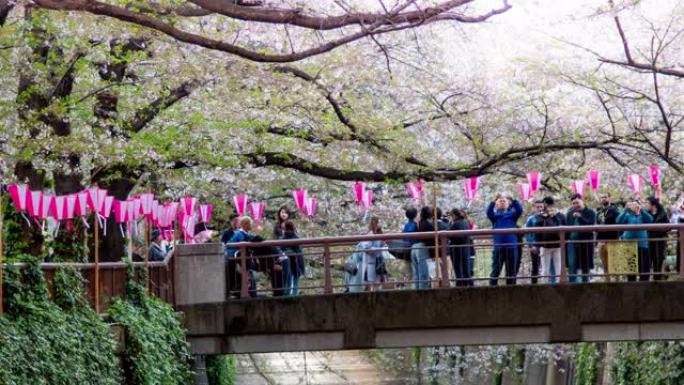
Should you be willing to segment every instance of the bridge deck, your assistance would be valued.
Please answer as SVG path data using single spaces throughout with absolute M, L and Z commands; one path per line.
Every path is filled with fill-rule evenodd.
M 193 352 L 205 354 L 328 350 L 472 344 L 551 343 L 590 341 L 684 339 L 684 282 L 643 282 L 639 283 L 607 283 L 438 289 L 418 291 L 396 291 L 242 300 L 177 307 L 184 313 Z

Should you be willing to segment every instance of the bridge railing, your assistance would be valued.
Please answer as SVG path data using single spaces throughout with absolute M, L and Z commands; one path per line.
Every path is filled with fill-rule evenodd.
M 585 282 L 616 280 L 639 280 L 684 278 L 683 271 L 675 272 L 674 266 L 683 260 L 679 249 L 684 249 L 684 224 L 650 224 L 646 225 L 600 225 L 575 227 L 571 226 L 504 229 L 484 229 L 461 231 L 442 231 L 418 233 L 400 233 L 265 241 L 256 243 L 241 243 L 229 245 L 240 251 L 233 257 L 226 257 L 227 295 L 234 298 L 247 298 L 264 295 L 326 294 L 330 293 L 460 286 L 479 286 L 505 283 L 514 284 Z M 297 265 L 278 251 L 299 246 L 307 272 L 300 278 L 297 293 L 285 282 L 283 269 Z M 617 233 L 625 232 L 648 231 L 648 237 L 626 241 L 615 239 L 597 240 L 596 234 Z M 392 257 L 386 258 L 387 273 L 380 279 L 374 279 L 369 261 L 380 253 L 386 257 L 391 250 Z M 501 277 L 491 278 L 494 252 L 498 254 L 502 267 Z M 528 243 L 524 237 L 530 235 L 555 235 L 558 239 Z M 494 236 L 513 235 L 516 241 L 503 244 L 493 241 Z M 473 243 L 457 244 L 448 240 L 470 239 Z M 500 249 L 512 250 L 517 257 L 506 259 L 507 252 Z M 401 245 L 405 241 L 421 242 L 416 246 Z M 459 265 L 471 274 L 455 273 Z M 546 267 L 553 259 L 561 266 Z M 579 232 L 591 235 L 584 238 L 575 236 Z M 539 250 L 543 248 L 542 256 L 532 258 Z M 515 266 L 506 270 L 506 261 Z M 539 264 L 544 264 L 544 275 Z M 649 262 L 648 270 L 642 266 Z

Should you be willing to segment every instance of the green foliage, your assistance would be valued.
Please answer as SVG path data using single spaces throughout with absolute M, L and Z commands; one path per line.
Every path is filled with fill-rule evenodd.
M 576 385 L 593 385 L 595 384 L 598 371 L 599 353 L 598 348 L 596 343 L 581 343 L 576 346 L 576 354 L 575 358 L 576 366 Z
M 680 342 L 626 342 L 617 344 L 614 359 L 612 364 L 613 384 L 618 385 L 644 384 L 655 385 L 677 385 L 682 383 L 684 363 L 684 348 Z
M 115 354 L 115 342 L 108 327 L 87 305 L 82 296 L 82 285 L 79 272 L 73 271 L 58 271 L 55 277 L 55 302 L 66 306 L 61 307 L 49 301 L 46 284 L 38 263 L 34 260 L 24 269 L 11 268 L 5 276 L 7 314 L 0 318 L 0 384 L 69 385 L 74 384 L 120 385 L 120 375 Z
M 143 287 L 131 279 L 133 268 L 129 266 L 129 281 L 127 285 L 125 299 L 117 299 L 109 310 L 109 315 L 112 321 L 125 327 L 126 331 L 126 349 L 123 362 L 127 384 L 138 385 L 168 385 L 189 383 L 191 378 L 188 348 L 185 338 L 185 332 L 181 324 L 179 316 L 171 306 L 156 298 L 147 296 Z
M 209 385 L 234 385 L 234 381 L 236 372 L 236 364 L 235 356 L 229 355 L 213 355 L 207 357 L 206 368 Z
M 4 197 L 2 201 L 4 217 L 3 222 L 3 250 L 5 258 L 9 262 L 21 261 L 25 260 L 27 255 L 31 254 L 31 244 L 33 241 L 30 236 L 32 232 L 25 232 L 23 228 L 25 220 L 20 213 L 16 211 L 12 202 L 8 197 Z

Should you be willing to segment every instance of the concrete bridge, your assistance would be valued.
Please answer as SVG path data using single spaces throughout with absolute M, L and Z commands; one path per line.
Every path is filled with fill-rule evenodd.
M 614 283 L 437 289 L 418 291 L 385 291 L 366 293 L 257 299 L 177 306 L 184 314 L 190 343 L 194 354 L 273 352 L 407 347 L 421 346 L 550 343 L 594 341 L 659 340 L 684 339 L 684 282 L 653 282 L 631 283 Z
M 183 313 L 193 354 L 273 352 L 410 347 L 418 346 L 559 343 L 590 341 L 663 340 L 684 339 L 684 283 L 677 274 L 668 281 L 634 282 L 598 282 L 582 284 L 532 285 L 454 288 L 447 283 L 440 288 L 425 290 L 390 290 L 356 293 L 335 293 L 335 285 L 331 281 L 331 261 L 335 245 L 356 243 L 359 237 L 338 238 L 334 244 L 328 239 L 296 241 L 305 246 L 319 247 L 324 280 L 320 288 L 323 294 L 291 297 L 226 298 L 226 276 L 222 244 L 212 244 L 179 246 L 175 258 L 175 299 L 177 309 Z M 676 225 L 649 225 L 652 229 L 680 228 Z M 560 274 L 568 281 L 564 257 Z M 394 234 L 382 234 L 384 240 L 403 236 Z M 564 232 L 571 228 L 556 228 L 565 243 Z M 501 230 L 479 230 L 486 236 Z M 679 236 L 672 239 L 680 244 L 684 238 Z M 443 239 L 451 233 L 439 234 Z M 243 281 L 242 293 L 247 292 Z

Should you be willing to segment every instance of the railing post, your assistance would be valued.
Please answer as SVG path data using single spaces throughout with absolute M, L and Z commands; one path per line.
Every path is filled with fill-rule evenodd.
M 332 294 L 333 292 L 332 283 L 331 264 L 330 251 L 330 247 L 328 243 L 324 243 L 324 251 L 323 255 L 324 263 L 324 294 Z
M 679 276 L 680 279 L 684 280 L 684 268 L 681 267 L 684 266 L 684 228 L 679 228 L 678 230 L 679 250 L 680 252 L 677 258 L 679 258 L 680 263 Z
M 450 287 L 449 272 L 448 265 L 449 255 L 448 240 L 446 236 L 442 234 L 440 241 L 441 255 L 442 257 L 440 261 L 441 263 L 441 283 L 440 287 L 446 288 Z
M 249 297 L 249 281 L 247 265 L 247 250 L 244 246 L 240 248 L 241 278 L 241 293 L 240 297 L 244 299 Z
M 561 257 L 560 280 L 561 283 L 568 283 L 569 281 L 567 265 L 567 248 L 566 235 L 565 231 L 561 230 L 559 236 L 560 234 L 560 247 Z

